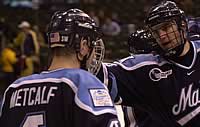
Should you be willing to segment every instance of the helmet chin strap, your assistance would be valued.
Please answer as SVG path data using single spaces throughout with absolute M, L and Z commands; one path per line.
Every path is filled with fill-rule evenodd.
M 172 50 L 170 51 L 175 53 L 170 53 L 169 51 L 168 55 L 166 52 L 164 55 L 165 58 L 170 59 L 175 59 L 180 56 L 184 49 L 184 44 L 182 44 L 178 46 Z

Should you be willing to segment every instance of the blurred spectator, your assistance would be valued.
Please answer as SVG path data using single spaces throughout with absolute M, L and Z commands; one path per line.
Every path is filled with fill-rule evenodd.
M 103 9 L 100 9 L 98 12 L 97 17 L 98 15 L 99 21 L 99 25 L 101 28 L 104 23 L 105 18 L 105 14 Z
M 44 38 L 43 34 L 40 30 L 39 26 L 38 25 L 34 25 L 33 28 L 34 32 L 36 33 L 37 39 L 38 42 L 40 47 L 46 47 L 47 45 Z
M 120 26 L 123 25 L 122 21 L 121 21 L 119 16 L 118 13 L 114 12 L 112 14 L 112 20 L 118 23 Z
M 129 24 L 127 25 L 128 29 L 128 33 L 130 36 L 130 34 L 135 32 L 136 31 L 136 27 L 135 24 Z
M 188 22 L 187 20 L 188 24 L 188 30 L 189 34 L 188 32 L 188 36 L 192 42 L 192 40 L 197 40 L 198 39 L 199 41 L 200 37 L 200 17 L 189 17 L 187 18 Z
M 94 19 L 94 20 L 98 27 L 99 25 L 100 27 L 100 22 L 98 16 L 96 15 L 94 10 L 90 10 L 89 12 L 89 16 Z
M 22 50 L 23 54 L 28 55 L 26 56 L 34 55 L 38 55 L 39 53 L 39 45 L 37 40 L 37 36 L 35 32 L 31 29 L 31 26 L 29 22 L 25 21 L 22 21 L 24 22 L 20 22 L 22 23 L 18 25 L 18 29 L 19 27 L 25 34 L 24 42 L 21 43 L 23 43 L 22 47 L 23 46 Z
M 20 47 L 20 52 L 22 47 L 23 46 L 21 46 L 25 38 L 25 33 L 23 31 L 19 31 L 17 34 L 16 38 L 14 38 L 14 46 L 16 47 Z
M 13 48 L 13 46 L 10 42 L 10 44 L 6 44 L 8 45 L 2 50 L 1 55 L 1 61 L 3 76 L 5 86 L 3 86 L 4 88 L 3 87 L 4 91 L 15 79 L 16 81 L 17 76 L 16 78 L 15 68 L 14 67 L 17 61 L 16 53 L 15 52 Z
M 34 24 L 33 29 L 36 33 L 39 45 L 40 45 L 40 54 L 39 59 L 40 57 L 40 61 L 38 65 L 38 66 L 35 65 L 35 69 L 36 71 L 36 67 L 38 70 L 38 72 L 42 70 L 44 70 L 48 67 L 47 66 L 46 58 L 48 58 L 48 43 L 47 45 L 48 38 L 46 37 L 46 33 L 41 32 L 39 28 L 39 26 L 35 25 Z M 47 29 L 48 27 L 45 28 Z M 44 30 L 46 31 L 48 30 Z
M 20 48 L 20 62 L 19 62 L 21 67 L 20 68 L 21 72 L 21 76 L 26 76 L 31 74 L 37 70 L 38 69 L 34 70 L 35 65 L 37 66 L 39 63 L 39 49 L 40 49 L 36 33 L 31 29 L 31 27 L 30 23 L 26 21 L 22 21 L 21 24 L 18 25 L 18 29 L 19 27 L 22 31 L 22 33 L 20 32 L 15 40 L 15 44 L 17 44 Z
M 113 20 L 109 17 L 106 17 L 105 19 L 105 23 L 103 24 L 102 29 L 103 33 L 107 36 L 117 36 L 121 31 L 121 29 L 118 23 L 114 21 L 111 21 Z

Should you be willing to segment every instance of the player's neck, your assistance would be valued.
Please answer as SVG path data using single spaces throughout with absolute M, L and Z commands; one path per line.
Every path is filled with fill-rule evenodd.
M 53 59 L 50 66 L 48 70 L 53 70 L 61 68 L 80 68 L 80 64 L 77 59 L 73 57 L 69 58 L 63 57 L 57 57 L 53 58 Z
M 187 40 L 184 46 L 183 52 L 181 53 L 180 57 L 186 55 L 190 49 L 190 42 Z

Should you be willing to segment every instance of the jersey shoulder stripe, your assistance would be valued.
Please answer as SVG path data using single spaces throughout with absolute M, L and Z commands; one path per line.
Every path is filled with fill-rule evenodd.
M 192 47 L 194 48 L 192 48 L 194 53 L 191 64 L 188 66 L 183 65 L 174 61 L 170 60 L 169 61 L 174 64 L 181 68 L 186 69 L 190 69 L 195 65 L 197 57 L 199 56 L 197 55 L 200 50 L 200 45 L 197 43 L 200 43 L 200 41 L 191 41 Z
M 75 94 L 75 103 L 81 108 L 95 115 L 100 115 L 106 113 L 111 113 L 115 115 L 116 115 L 116 111 L 113 106 L 113 103 L 110 97 L 106 86 L 100 82 L 97 78 L 88 72 L 78 69 L 62 69 L 60 70 L 43 72 L 39 74 L 35 74 L 30 76 L 25 77 L 15 81 L 14 83 L 9 86 L 5 93 L 11 88 L 16 88 L 21 86 L 24 85 L 28 86 L 29 84 L 38 83 L 42 83 L 49 82 L 57 84 L 58 83 L 64 83 L 69 86 L 73 91 Z M 100 102 L 104 100 L 97 100 L 100 99 L 106 99 L 107 103 L 106 104 L 108 105 L 102 105 L 106 103 Z M 3 103 L 5 99 L 5 95 L 4 94 L 4 98 Z M 95 103 L 97 107 L 99 108 L 95 107 Z
M 130 71 L 135 70 L 144 66 L 152 65 L 156 65 L 161 66 L 167 63 L 169 63 L 169 62 L 165 60 L 161 57 L 159 55 L 147 54 L 140 54 L 136 55 L 130 56 L 121 60 L 114 62 L 116 64 L 120 66 L 124 69 L 128 71 Z

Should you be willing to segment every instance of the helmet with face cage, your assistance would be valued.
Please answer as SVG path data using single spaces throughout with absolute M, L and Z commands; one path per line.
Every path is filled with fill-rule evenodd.
M 146 18 L 145 23 L 147 27 L 150 31 L 158 43 L 160 39 L 160 36 L 155 34 L 158 34 L 158 29 L 152 29 L 156 26 L 158 26 L 161 24 L 166 23 L 166 24 L 173 23 L 177 26 L 177 30 L 176 31 L 173 31 L 175 37 L 173 39 L 175 40 L 176 38 L 177 42 L 177 43 L 168 49 L 158 48 L 158 52 L 163 55 L 167 57 L 175 56 L 179 56 L 182 52 L 186 41 L 187 30 L 186 23 L 186 18 L 184 13 L 174 2 L 170 1 L 162 1 L 162 2 L 152 7 L 149 12 Z M 180 35 L 179 37 L 176 37 L 175 32 L 177 31 L 181 34 Z M 172 24 L 170 25 L 164 27 L 172 27 Z M 167 36 L 172 33 L 166 33 L 168 34 Z M 181 39 L 178 39 L 179 38 Z
M 104 57 L 104 54 L 105 50 L 103 42 L 101 38 L 102 34 L 99 28 L 91 17 L 80 9 L 70 9 L 66 11 L 58 11 L 54 13 L 51 19 L 49 26 L 47 36 L 48 34 L 48 40 L 49 46 L 50 48 L 63 47 L 68 47 L 73 49 L 77 52 L 81 51 L 80 50 L 80 46 L 81 38 L 83 38 L 87 39 L 89 43 L 88 44 L 89 47 L 95 50 L 95 56 L 92 61 L 94 61 L 88 65 L 87 64 L 88 67 L 86 68 L 87 60 L 82 61 L 84 66 L 83 69 L 86 69 L 91 72 L 96 74 L 98 71 L 100 67 L 102 61 Z

